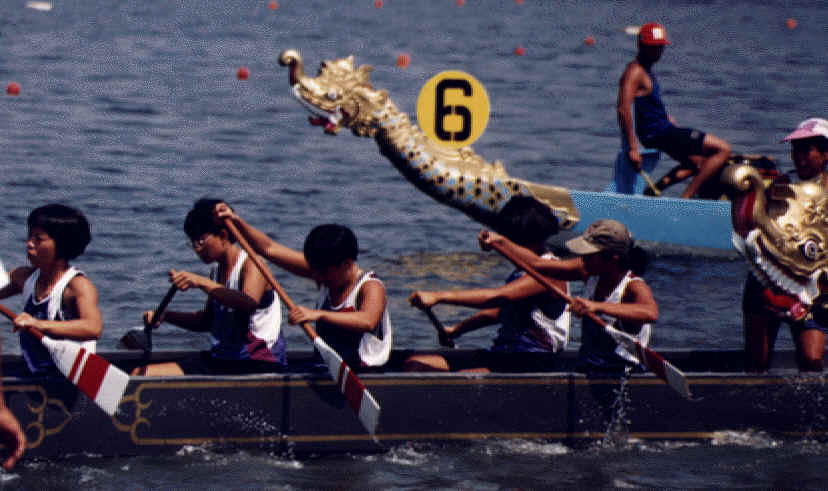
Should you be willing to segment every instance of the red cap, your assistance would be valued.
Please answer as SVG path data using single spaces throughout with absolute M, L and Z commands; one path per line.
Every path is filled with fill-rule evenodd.
M 641 43 L 652 46 L 667 45 L 671 44 L 667 38 L 666 31 L 662 25 L 657 23 L 645 23 L 639 30 L 638 38 Z

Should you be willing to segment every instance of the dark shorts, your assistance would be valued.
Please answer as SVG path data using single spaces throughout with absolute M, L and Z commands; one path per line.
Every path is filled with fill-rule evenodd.
M 759 282 L 752 273 L 748 273 L 745 283 L 742 304 L 742 312 L 750 310 L 763 309 L 774 315 L 773 310 L 766 308 L 762 293 L 765 287 Z M 800 321 L 794 321 L 781 317 L 777 317 L 780 323 L 784 322 L 788 324 L 793 334 L 797 334 L 807 330 L 816 329 L 828 335 L 828 325 L 820 322 L 814 319 L 814 315 L 810 314 Z
M 257 373 L 281 373 L 284 369 L 283 364 L 267 362 L 256 360 L 224 360 L 213 357 L 211 351 L 202 351 L 197 354 L 178 361 L 177 362 L 184 373 L 188 375 L 237 375 Z
M 689 156 L 698 155 L 703 155 L 703 143 L 705 136 L 705 132 L 690 128 L 680 128 L 672 126 L 659 135 L 642 142 L 645 147 L 652 148 L 656 148 L 666 153 L 675 160 L 684 163 Z

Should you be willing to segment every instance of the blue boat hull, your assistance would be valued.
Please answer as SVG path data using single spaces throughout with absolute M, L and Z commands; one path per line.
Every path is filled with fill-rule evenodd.
M 569 190 L 580 216 L 580 221 L 571 231 L 576 234 L 583 232 L 589 224 L 600 218 L 613 219 L 625 224 L 637 240 L 646 242 L 696 248 L 705 248 L 726 251 L 732 251 L 731 235 L 732 231 L 731 218 L 731 205 L 729 201 L 695 200 L 672 198 L 656 198 L 639 195 Z

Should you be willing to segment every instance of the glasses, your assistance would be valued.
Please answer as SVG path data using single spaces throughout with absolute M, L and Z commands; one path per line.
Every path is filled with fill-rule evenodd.
M 190 242 L 191 247 L 194 249 L 201 249 L 206 243 L 211 236 L 212 238 L 212 234 L 205 234 L 203 235 L 197 239 L 192 239 Z

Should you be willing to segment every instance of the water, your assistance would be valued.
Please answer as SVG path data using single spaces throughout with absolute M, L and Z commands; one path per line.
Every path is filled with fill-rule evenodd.
M 399 107 L 413 115 L 420 87 L 440 70 L 459 69 L 471 73 L 486 86 L 493 109 L 488 128 L 474 149 L 488 160 L 501 159 L 513 176 L 580 189 L 600 190 L 607 184 L 619 141 L 614 109 L 618 77 L 634 53 L 634 41 L 623 29 L 653 19 L 666 24 L 672 44 L 656 67 L 668 108 L 681 124 L 707 130 L 730 142 L 735 151 L 766 154 L 791 169 L 787 146 L 776 143 L 803 118 L 828 115 L 825 92 L 828 4 L 815 1 L 549 2 L 477 1 L 387 2 L 379 9 L 371 2 L 282 1 L 274 11 L 263 1 L 137 2 L 55 0 L 51 12 L 25 8 L 25 1 L 2 0 L 0 22 L 0 83 L 19 82 L 20 96 L 1 96 L 0 166 L 3 170 L 2 258 L 8 267 L 24 264 L 25 218 L 33 208 L 57 200 L 81 208 L 92 222 L 94 241 L 76 264 L 87 272 L 99 290 L 106 330 L 99 349 L 112 349 L 125 331 L 140 324 L 140 312 L 158 304 L 167 289 L 166 270 L 207 271 L 188 247 L 181 225 L 193 201 L 203 195 L 224 198 L 250 221 L 289 246 L 299 247 L 312 225 L 337 221 L 352 226 L 360 239 L 360 264 L 385 279 L 399 347 L 435 348 L 433 329 L 405 301 L 412 289 L 486 286 L 503 280 L 510 268 L 495 255 L 478 252 L 475 237 L 481 226 L 414 189 L 379 154 L 373 142 L 344 132 L 334 139 L 307 125 L 306 114 L 290 97 L 286 71 L 275 63 L 282 49 L 298 48 L 311 74 L 320 61 L 355 54 L 356 63 L 373 65 L 373 86 L 386 89 Z M 217 453 L 186 447 L 176 457 L 120 459 L 87 458 L 61 462 L 28 462 L 0 476 L 0 486 L 12 488 L 198 488 L 208 482 L 214 488 L 359 488 L 648 487 L 821 486 L 827 447 L 810 441 L 777 441 L 764 434 L 723 434 L 712 442 L 692 443 L 616 441 L 577 451 L 554 443 L 516 441 L 454 446 L 406 445 L 379 456 L 344 456 L 297 461 L 260 452 Z M 658 251 L 647 277 L 662 311 L 653 339 L 654 347 L 739 348 L 742 342 L 738 303 L 746 267 L 736 258 Z M 165 327 L 154 337 L 157 349 L 205 348 L 206 338 Z M 275 272 L 296 303 L 309 304 L 316 299 L 312 283 Z M 205 299 L 198 291 L 177 294 L 172 309 L 198 309 Z M 462 347 L 486 347 L 493 331 L 481 331 L 460 339 Z M 308 346 L 300 329 L 285 327 L 291 348 Z M 436 313 L 447 322 L 469 312 L 440 306 Z M 4 352 L 18 352 L 17 340 L 4 331 Z M 408 69 L 394 66 L 400 52 L 412 56 Z M 235 79 L 239 66 L 250 68 L 249 81 Z M 799 20 L 795 30 L 784 26 L 789 16 Z M 777 346 L 792 346 L 786 331 Z M 671 165 L 664 160 L 654 174 L 660 175 Z M 513 55 L 516 46 L 525 47 L 525 56 Z M 19 298 L 4 301 L 19 310 Z

